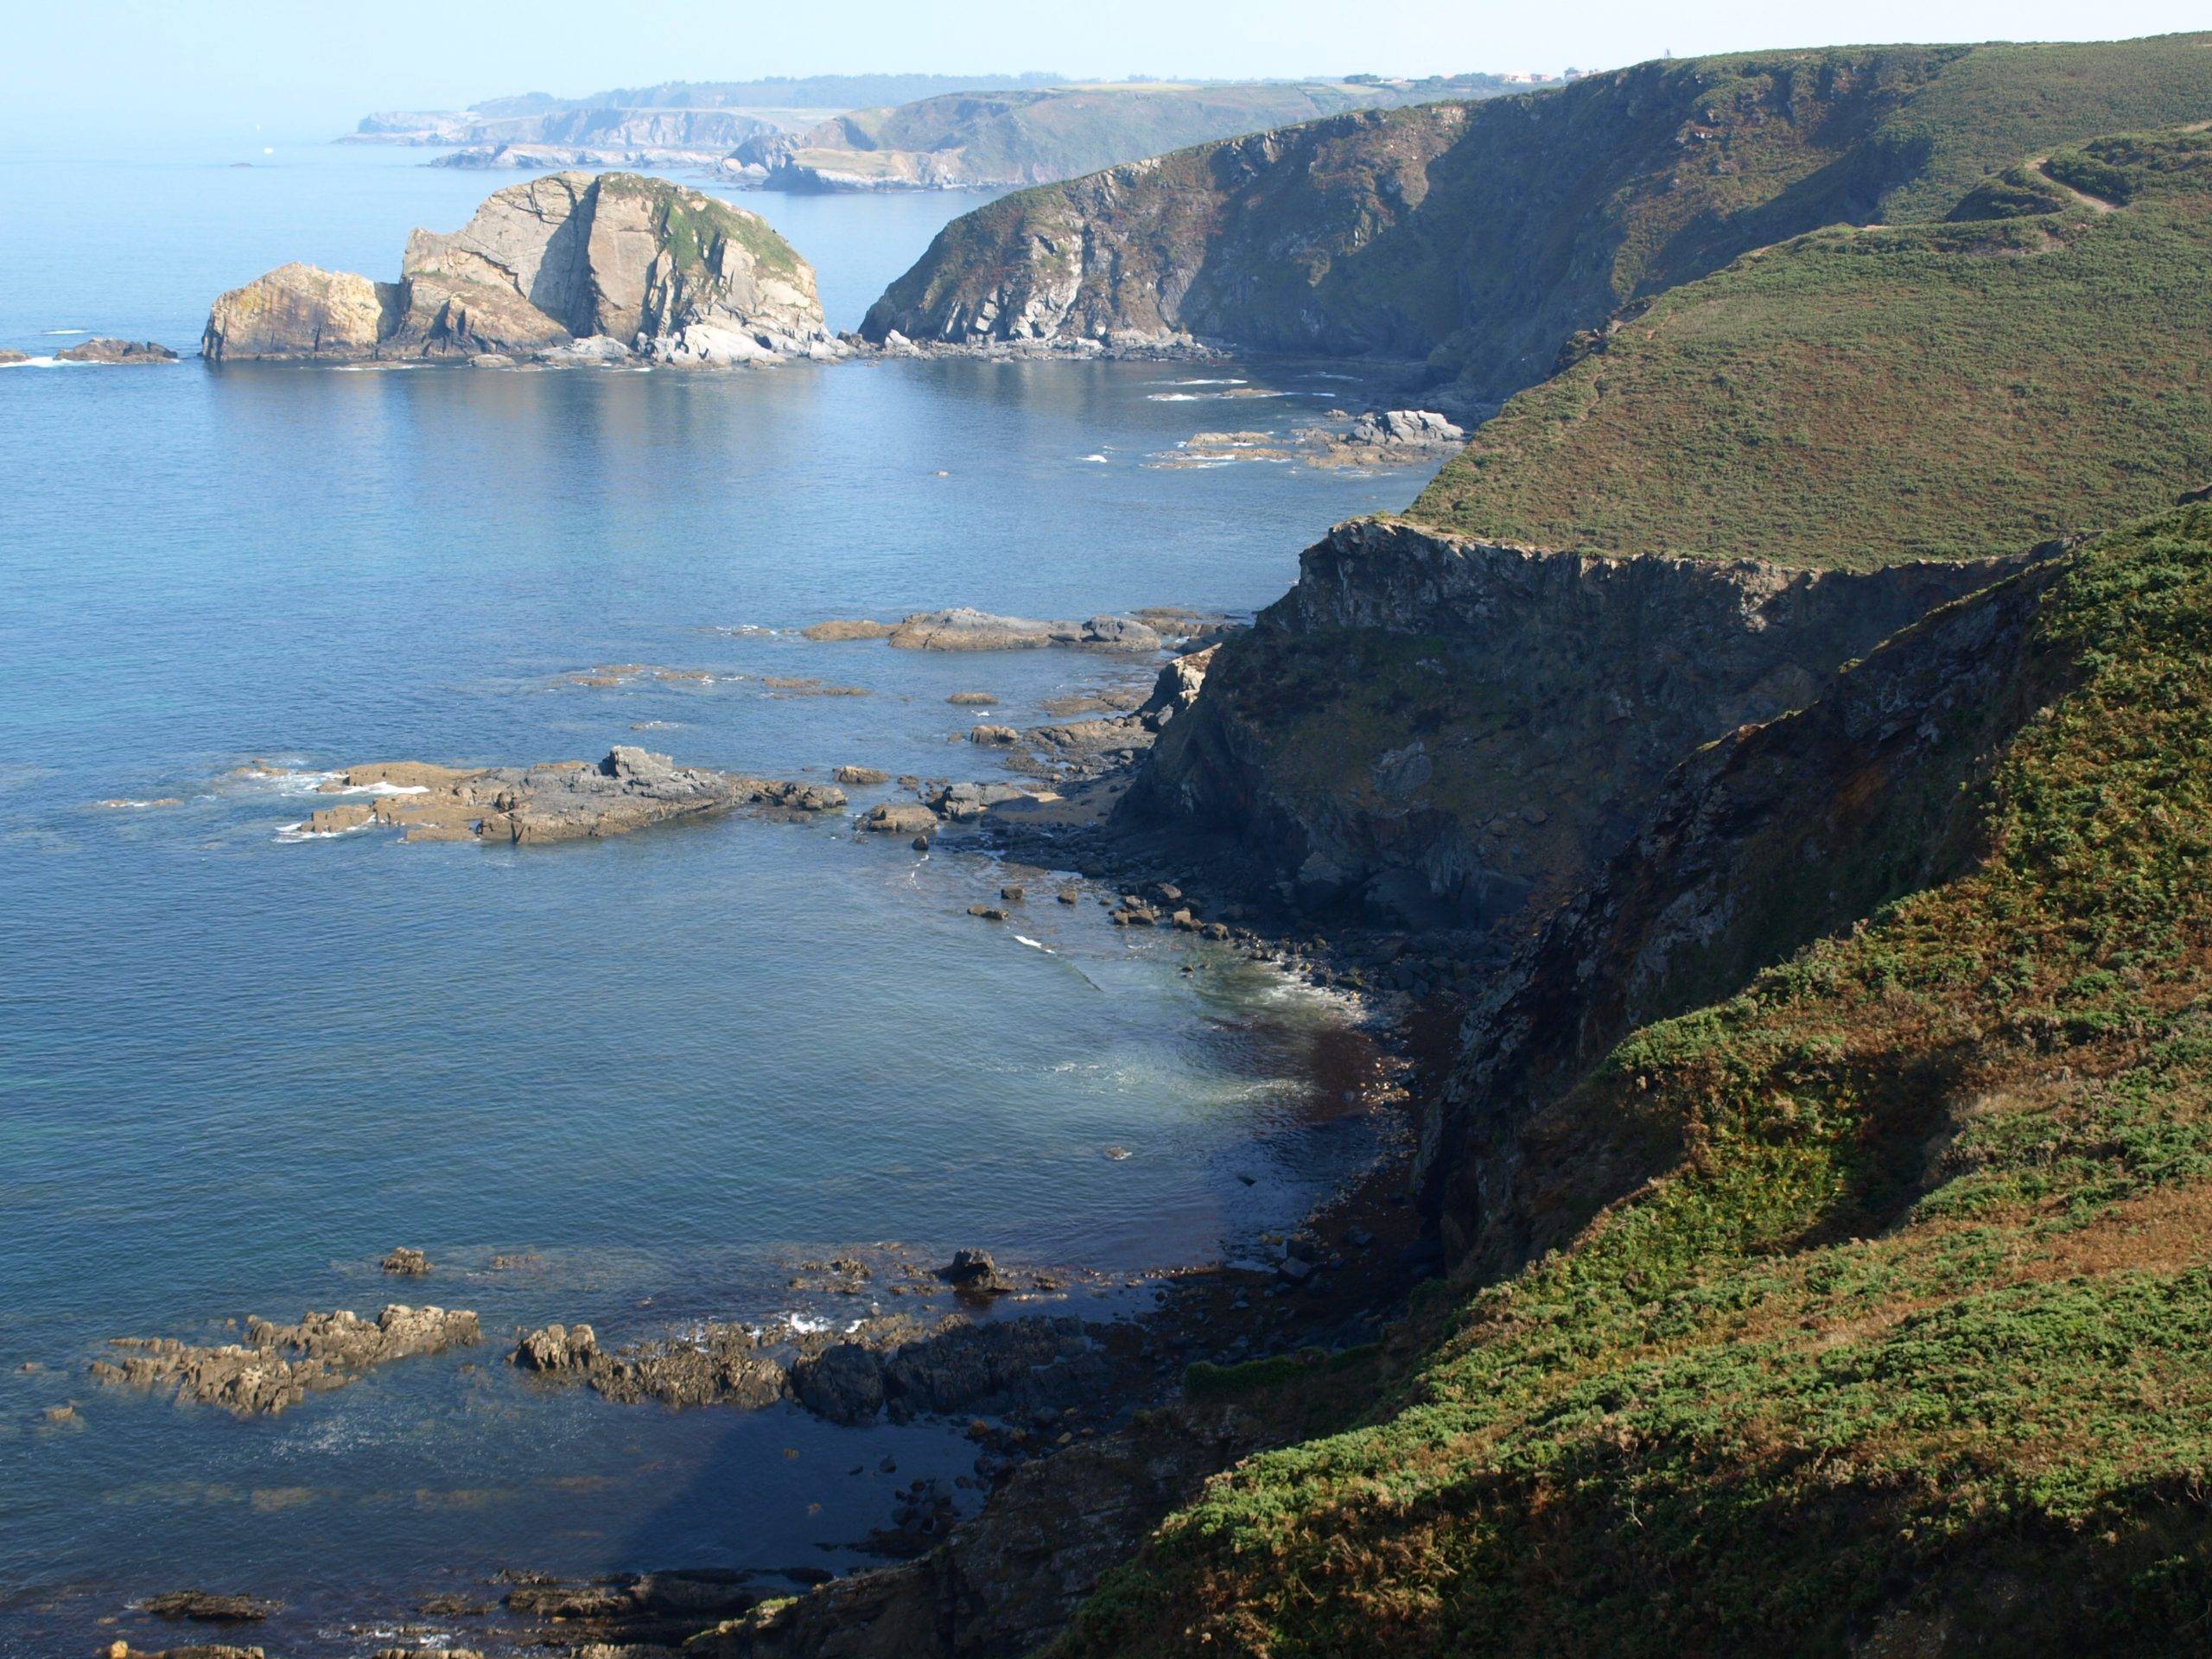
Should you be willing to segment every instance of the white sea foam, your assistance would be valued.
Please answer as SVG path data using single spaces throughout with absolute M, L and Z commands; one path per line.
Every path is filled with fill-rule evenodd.
M 1217 391 L 1193 392 L 1180 391 L 1148 393 L 1147 400 L 1174 403 L 1198 401 L 1217 401 L 1232 398 L 1238 400 L 1281 397 L 1291 395 L 1284 390 L 1250 390 L 1243 392 Z
M 1246 379 L 1232 378 L 1186 378 L 1177 379 L 1149 382 L 1146 384 L 1159 385 L 1187 386 L 1239 386 L 1249 384 Z
M 1077 458 L 1079 461 L 1097 464 L 1109 464 L 1109 458 L 1102 454 L 1092 454 Z
M 1016 942 L 1026 946 L 1051 953 L 1048 947 L 1038 941 L 1015 933 Z
M 57 328 L 41 331 L 44 336 L 53 337 L 83 335 L 90 333 L 87 328 Z

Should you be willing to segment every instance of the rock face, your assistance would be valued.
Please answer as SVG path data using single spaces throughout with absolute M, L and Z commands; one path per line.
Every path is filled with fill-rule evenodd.
M 537 356 L 550 361 L 601 361 L 636 354 L 657 362 L 690 366 L 721 365 L 798 356 L 836 357 L 842 350 L 824 324 L 812 270 L 763 219 L 693 190 L 634 175 L 565 172 L 495 191 L 461 230 L 447 235 L 418 230 L 409 238 L 398 284 L 378 284 L 352 275 L 290 264 L 217 300 L 202 340 L 209 359 Z
M 412 1356 L 435 1354 L 481 1339 L 474 1312 L 391 1305 L 372 1322 L 347 1311 L 306 1313 L 297 1324 L 286 1325 L 249 1316 L 243 1344 L 194 1345 L 167 1338 L 117 1338 L 110 1344 L 125 1356 L 121 1363 L 96 1360 L 90 1368 L 96 1379 L 110 1384 L 168 1389 L 177 1396 L 220 1406 L 241 1417 L 276 1414 L 311 1393 L 346 1386 L 377 1366 Z
M 1124 822 L 1184 826 L 1232 843 L 1255 885 L 1318 912 L 1406 926 L 1497 930 L 1580 889 L 1627 838 L 1669 770 L 1698 746 L 1809 702 L 1837 669 L 1947 601 L 1984 586 L 2028 561 L 1901 564 L 1865 575 L 1650 556 L 1615 561 L 1471 541 L 1389 521 L 1342 524 L 1303 556 L 1300 581 L 1249 632 L 1219 646 L 1194 706 L 1167 726 L 1122 809 Z
M 842 810 L 848 798 L 836 787 L 677 766 L 670 758 L 631 746 L 617 746 L 597 765 L 569 760 L 530 766 L 461 769 L 415 762 L 376 763 L 347 768 L 323 788 L 334 794 L 351 790 L 384 790 L 372 803 L 353 802 L 317 810 L 300 827 L 308 834 L 335 834 L 378 823 L 402 828 L 408 841 L 470 839 L 531 844 L 623 835 L 666 820 L 750 806 L 807 813 Z
M 1948 878 L 1972 861 L 1980 784 L 2012 736 L 2063 685 L 2067 670 L 2023 665 L 2023 645 L 2042 595 L 2068 563 L 2056 557 L 1942 610 L 1876 648 L 1803 709 L 1734 732 L 1688 756 L 1656 795 L 1647 821 L 1587 888 L 1549 918 L 1469 1010 L 1445 1097 L 1424 1122 L 1418 1173 L 1425 1206 L 1449 1254 L 1485 1280 L 1501 1279 L 1548 1248 L 1563 1247 L 1595 1211 L 1649 1174 L 1617 1136 L 1588 1135 L 1566 1102 L 1573 1086 L 1631 1030 L 1726 997 L 1763 968 L 1902 895 Z
M 1622 304 L 1713 271 L 1749 250 L 1827 225 L 1941 218 L 1967 189 L 2037 146 L 2201 118 L 2202 63 L 2212 44 L 2197 35 L 2075 49 L 2069 60 L 2005 60 L 2002 48 L 1870 48 L 1650 63 L 1586 78 L 1555 93 L 1350 113 L 1205 144 L 1005 197 L 952 222 L 869 311 L 864 336 L 973 347 L 1202 340 L 1246 350 L 1387 357 L 1423 362 L 1430 378 L 1454 385 L 1452 407 L 1486 406 L 1545 377 L 1576 331 L 1598 327 Z M 2012 88 L 2000 109 L 1981 110 L 1991 84 Z
M 202 338 L 202 355 L 213 361 L 280 358 L 343 360 L 374 357 L 381 342 L 395 332 L 406 307 L 404 283 L 377 283 L 363 276 L 294 262 L 220 296 L 213 306 Z

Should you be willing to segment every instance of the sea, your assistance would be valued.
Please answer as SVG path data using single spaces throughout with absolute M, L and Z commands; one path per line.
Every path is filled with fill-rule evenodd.
M 1373 1040 L 1353 1009 L 1212 944 L 1110 924 L 1097 903 L 1052 903 L 1065 872 L 1007 869 L 957 832 L 922 853 L 834 815 L 800 823 L 737 816 L 556 848 L 404 843 L 383 829 L 315 837 L 299 830 L 334 768 L 378 760 L 526 765 L 639 744 L 682 762 L 821 781 L 846 763 L 953 780 L 1003 777 L 950 694 L 993 693 L 992 720 L 1033 724 L 1048 700 L 1147 681 L 1159 664 L 1063 650 L 950 656 L 803 639 L 811 621 L 959 605 L 1058 618 L 1168 604 L 1249 615 L 1294 579 L 1298 552 L 1337 518 L 1404 504 L 1419 476 L 1266 462 L 1167 466 L 1198 430 L 1283 431 L 1369 395 L 1333 365 L 895 360 L 723 372 L 206 366 L 192 355 L 211 297 L 289 259 L 391 276 L 410 227 L 453 228 L 510 175 L 431 168 L 424 149 L 259 143 L 0 154 L 0 344 L 33 359 L 0 372 L 0 1655 L 42 1655 L 192 1639 L 143 1619 L 143 1598 L 178 1588 L 260 1594 L 283 1605 L 250 1639 L 296 1656 L 369 1652 L 427 1597 L 497 1600 L 499 1573 L 853 1566 L 902 1484 L 973 1463 L 958 1426 L 835 1427 L 792 1408 L 674 1411 L 533 1386 L 504 1360 L 521 1327 L 586 1320 L 609 1343 L 678 1335 L 702 1320 L 829 1316 L 790 1287 L 801 1262 L 861 1243 L 1084 1271 L 1074 1312 L 1126 1316 L 1166 1269 L 1247 1256 L 1375 1156 L 1385 1132 L 1355 1087 Z M 243 1319 L 397 1301 L 477 1309 L 484 1345 L 397 1363 L 264 1420 L 99 1385 L 87 1370 L 117 1336 L 224 1340 Z M 974 197 L 745 195 L 817 268 L 830 321 L 845 328 Z M 91 333 L 159 340 L 186 354 L 166 368 L 60 365 L 52 354 Z M 378 1262 L 395 1245 L 428 1252 L 429 1276 L 393 1281 Z M 1015 879 L 1030 893 L 1002 925 L 967 913 Z

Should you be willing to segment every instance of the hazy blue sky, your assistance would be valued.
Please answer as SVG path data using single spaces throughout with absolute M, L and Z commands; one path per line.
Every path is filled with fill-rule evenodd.
M 2212 25 L 2202 0 L 1803 0 L 1792 6 L 1744 0 L 969 0 L 943 6 L 906 0 L 833 0 L 765 5 L 682 0 L 660 4 L 551 0 L 504 5 L 415 0 L 340 6 L 321 0 L 26 0 L 13 8 L 0 74 L 0 135 L 19 136 L 92 118 L 118 137 L 187 126 L 205 134 L 311 137 L 342 130 L 370 108 L 459 106 L 475 98 L 537 89 L 567 94 L 658 79 L 892 69 L 961 73 L 1045 69 L 1075 74 L 1291 75 L 1364 71 L 1397 73 L 1615 66 L 1654 55 L 1840 41 L 2111 38 Z

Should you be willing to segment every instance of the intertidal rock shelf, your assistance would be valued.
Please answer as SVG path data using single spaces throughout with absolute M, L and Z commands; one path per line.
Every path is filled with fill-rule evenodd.
M 275 1415 L 313 1393 L 345 1387 L 378 1366 L 405 1357 L 439 1353 L 481 1340 L 477 1314 L 469 1311 L 393 1304 L 369 1321 L 347 1310 L 305 1313 L 297 1324 L 282 1325 L 251 1315 L 246 1320 L 244 1343 L 193 1344 L 170 1338 L 117 1338 L 110 1344 L 124 1356 L 120 1363 L 96 1360 L 90 1368 L 95 1379 L 110 1385 L 169 1389 L 176 1397 L 220 1406 L 238 1416 Z
M 1185 642 L 1226 626 L 1227 619 L 1174 607 L 1149 607 L 1122 615 L 1099 615 L 1078 621 L 1004 615 L 963 607 L 908 614 L 895 625 L 857 618 L 831 619 L 801 630 L 806 639 L 819 643 L 881 639 L 895 648 L 944 652 L 988 652 L 1068 647 L 1138 653 L 1157 651 L 1172 642 Z
M 750 806 L 810 814 L 841 810 L 847 798 L 836 787 L 677 766 L 668 756 L 618 745 L 601 762 L 561 761 L 529 766 L 465 769 L 412 761 L 376 763 L 350 767 L 321 787 L 328 793 L 378 791 L 373 801 L 352 801 L 317 810 L 296 829 L 307 835 L 325 836 L 380 824 L 400 828 L 409 841 L 478 840 L 520 845 L 619 836 L 668 820 Z

